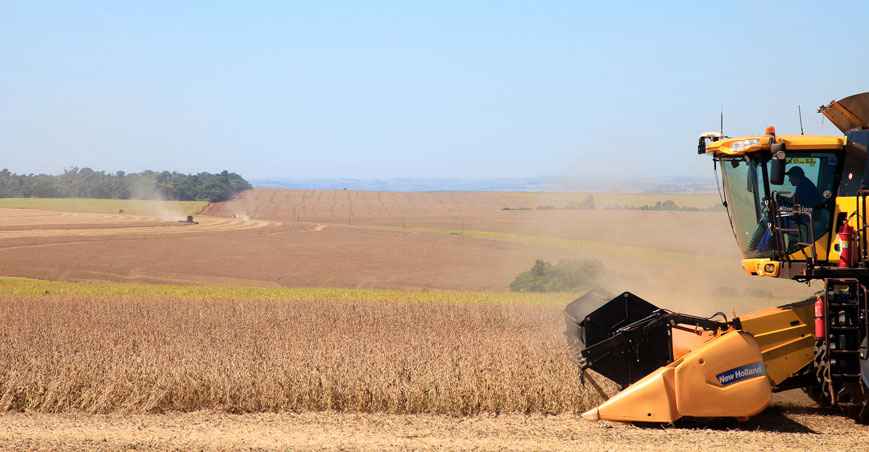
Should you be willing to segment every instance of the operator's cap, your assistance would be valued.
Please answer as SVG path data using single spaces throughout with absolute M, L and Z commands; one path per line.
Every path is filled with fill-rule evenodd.
M 805 175 L 804 171 L 801 167 L 797 166 L 792 166 L 784 173 L 789 176 L 795 176 L 793 175 L 805 177 Z

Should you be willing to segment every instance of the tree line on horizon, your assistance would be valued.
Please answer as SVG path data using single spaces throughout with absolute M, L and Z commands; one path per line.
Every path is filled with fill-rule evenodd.
M 202 172 L 193 174 L 164 171 L 160 172 L 146 171 L 135 173 L 127 173 L 123 171 L 112 173 L 85 168 L 76 168 L 66 169 L 61 175 L 33 174 L 15 174 L 6 169 L 0 170 L 0 197 L 65 198 L 136 199 L 160 199 L 164 200 L 220 202 L 230 199 L 241 192 L 252 188 L 251 184 L 240 175 L 225 170 L 219 173 Z

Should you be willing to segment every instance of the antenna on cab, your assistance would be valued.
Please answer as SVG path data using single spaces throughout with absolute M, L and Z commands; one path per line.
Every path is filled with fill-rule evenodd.
M 801 109 L 801 107 L 798 103 L 798 111 L 799 121 L 800 125 L 801 135 L 805 135 L 804 127 L 803 122 L 802 114 Z
M 724 137 L 723 127 L 724 123 L 724 117 L 723 108 L 723 104 L 721 105 L 720 114 L 720 136 L 723 137 Z

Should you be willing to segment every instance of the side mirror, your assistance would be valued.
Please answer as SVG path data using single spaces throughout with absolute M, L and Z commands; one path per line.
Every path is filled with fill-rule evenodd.
M 774 143 L 770 145 L 770 150 L 772 154 L 770 169 L 770 174 L 769 176 L 771 185 L 783 185 L 785 176 L 786 156 L 785 147 L 785 143 Z
M 699 156 L 706 153 L 706 137 L 702 135 L 699 139 L 697 152 Z

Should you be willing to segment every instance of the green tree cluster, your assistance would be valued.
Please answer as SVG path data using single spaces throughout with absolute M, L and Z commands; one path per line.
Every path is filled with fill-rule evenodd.
M 237 194 L 253 187 L 241 176 L 232 172 L 187 174 L 165 171 L 161 172 L 147 171 L 136 173 L 94 171 L 90 168 L 72 168 L 59 175 L 33 174 L 19 175 L 6 169 L 0 170 L 0 197 L 44 197 L 122 199 L 155 199 L 216 202 L 228 200 Z
M 584 259 L 586 260 L 574 260 L 562 261 L 554 265 L 542 260 L 537 260 L 531 269 L 518 275 L 510 285 L 511 290 L 517 292 L 551 292 L 570 291 L 597 285 L 598 278 L 602 275 L 604 269 L 602 264 L 596 260 Z

